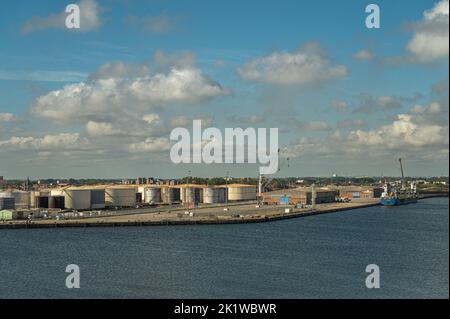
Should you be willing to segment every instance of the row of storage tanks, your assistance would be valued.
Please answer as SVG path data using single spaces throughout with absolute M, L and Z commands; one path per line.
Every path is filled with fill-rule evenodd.
M 193 204 L 203 203 L 207 204 L 220 203 L 225 203 L 227 199 L 230 201 L 256 200 L 256 186 L 252 185 L 242 185 L 234 184 L 227 186 L 210 186 L 185 184 L 187 185 L 167 186 L 160 187 L 152 186 L 142 186 L 138 187 L 138 191 L 141 195 L 142 202 L 148 204 L 157 204 L 161 203 L 170 204 L 176 203 Z
M 250 185 L 233 184 L 226 186 L 214 186 L 192 185 L 167 186 L 146 186 L 124 187 L 113 186 L 109 187 L 82 187 L 78 188 L 72 187 L 67 188 L 28 192 L 20 191 L 6 192 L 0 193 L 0 209 L 17 209 L 38 208 L 71 209 L 79 210 L 98 209 L 116 207 L 120 208 L 129 207 L 135 207 L 137 203 L 154 204 L 172 204 L 176 203 L 191 204 L 206 203 L 204 204 L 223 203 L 227 200 L 234 201 L 252 200 L 256 199 L 256 186 Z

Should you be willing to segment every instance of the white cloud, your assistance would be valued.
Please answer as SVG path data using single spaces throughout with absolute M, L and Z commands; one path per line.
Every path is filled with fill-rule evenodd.
M 148 138 L 141 142 L 129 144 L 128 148 L 130 152 L 155 152 L 166 151 L 170 149 L 171 145 L 170 141 L 166 138 L 161 137 L 159 138 Z
M 329 60 L 323 50 L 317 44 L 307 44 L 299 49 L 297 52 L 290 53 L 286 52 L 275 52 L 269 56 L 257 58 L 249 62 L 241 68 L 237 69 L 243 79 L 247 80 L 279 85 L 295 85 L 316 84 L 345 77 L 348 72 L 346 66 L 341 65 L 331 66 Z
M 422 21 L 416 25 L 414 36 L 407 45 L 407 50 L 413 54 L 418 62 L 425 63 L 432 62 L 439 59 L 448 57 L 449 51 L 449 0 L 443 0 L 435 4 L 433 8 L 424 12 Z
M 377 130 L 365 131 L 359 130 L 351 132 L 349 136 L 349 140 L 361 145 L 378 146 L 389 149 L 402 148 L 410 146 L 415 147 L 427 147 L 436 145 L 441 146 L 448 145 L 448 139 L 445 133 L 445 129 L 439 125 L 427 124 L 418 124 L 413 121 L 412 115 L 400 114 L 396 120 L 390 125 L 384 126 Z
M 24 23 L 22 27 L 22 32 L 27 33 L 46 30 L 47 29 L 63 29 L 70 30 L 66 28 L 65 21 L 68 14 L 64 10 L 60 13 L 56 14 L 50 14 L 44 17 L 34 17 Z M 80 8 L 80 29 L 69 29 L 79 31 L 86 32 L 98 29 L 102 23 L 100 15 L 101 9 L 95 0 L 80 0 L 78 4 Z
M 378 158 L 382 159 L 388 157 L 404 155 L 410 158 L 424 159 L 428 158 L 432 155 L 435 159 L 448 160 L 449 131 L 448 122 L 443 124 L 438 124 L 431 121 L 425 121 L 418 115 L 399 114 L 391 123 L 377 128 L 365 130 L 358 129 L 345 132 L 338 130 L 331 133 L 326 137 L 322 138 L 303 138 L 286 147 L 282 152 L 290 157 L 311 156 L 311 158 L 326 157 L 335 161 L 342 160 L 353 160 L 361 158 Z
M 0 149 L 3 151 L 15 151 L 19 150 L 48 152 L 55 151 L 85 150 L 90 148 L 90 142 L 87 138 L 81 137 L 79 133 L 63 133 L 55 135 L 46 135 L 39 138 L 30 136 L 28 137 L 12 137 L 8 140 L 0 141 Z
M 432 103 L 426 106 L 423 106 L 417 105 L 411 108 L 410 112 L 417 114 L 440 114 L 442 111 L 442 106 L 437 102 L 432 102 Z
M 10 122 L 16 120 L 16 118 L 14 114 L 10 113 L 0 113 L 0 122 Z
M 182 102 L 187 103 L 201 102 L 228 93 L 225 89 L 205 75 L 197 68 L 192 66 L 181 69 L 173 68 L 166 73 L 150 74 L 144 77 L 131 77 L 127 78 L 113 77 L 66 85 L 63 89 L 54 91 L 36 99 L 30 109 L 35 116 L 56 121 L 67 122 L 110 121 L 131 114 L 137 114 L 151 110 L 166 103 Z

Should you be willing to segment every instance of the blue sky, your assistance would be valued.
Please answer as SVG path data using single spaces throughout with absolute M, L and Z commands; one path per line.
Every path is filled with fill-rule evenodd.
M 198 165 L 176 165 L 169 163 L 166 142 L 171 128 L 180 123 L 189 126 L 189 120 L 200 118 L 217 127 L 279 127 L 283 156 L 290 156 L 291 166 L 280 171 L 281 176 L 332 175 L 363 175 L 398 175 L 395 159 L 402 155 L 411 175 L 448 175 L 448 1 L 377 1 L 381 11 L 381 29 L 366 29 L 366 1 L 170 1 L 80 0 L 82 31 L 67 30 L 59 19 L 69 1 L 18 1 L 3 3 L 0 15 L 0 173 L 8 177 L 106 177 L 147 176 L 174 177 L 192 170 L 194 174 L 208 176 L 221 175 L 228 170 L 235 176 L 256 175 L 254 166 Z M 180 85 L 196 89 L 177 96 L 165 96 L 175 88 L 158 86 L 162 91 L 146 97 L 154 102 L 145 104 L 138 95 L 146 93 L 129 90 L 135 80 L 145 75 L 149 81 L 161 75 L 171 77 L 173 68 L 189 71 Z M 105 93 L 113 82 L 118 93 L 114 102 Z M 138 152 L 130 145 L 141 145 L 145 151 Z M 155 120 L 151 122 L 142 120 L 149 113 Z M 60 89 L 63 97 L 49 98 Z

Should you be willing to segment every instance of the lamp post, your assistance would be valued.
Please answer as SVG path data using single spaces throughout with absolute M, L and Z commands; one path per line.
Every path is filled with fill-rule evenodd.
M 229 171 L 227 171 L 226 174 L 225 183 L 226 181 L 226 189 L 225 200 L 226 206 L 225 210 L 228 211 L 228 195 L 229 197 L 228 190 L 228 185 Z
M 187 189 L 189 189 L 191 182 L 191 170 L 188 170 L 188 187 L 186 188 L 185 197 L 186 199 L 187 197 Z M 187 210 L 188 208 L 188 213 L 190 213 L 190 199 L 187 199 L 187 203 L 188 205 Z

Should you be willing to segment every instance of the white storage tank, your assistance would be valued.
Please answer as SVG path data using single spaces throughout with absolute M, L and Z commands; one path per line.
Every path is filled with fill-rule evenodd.
M 161 189 L 161 198 L 163 203 L 167 204 L 171 204 L 179 202 L 182 200 L 182 190 L 184 189 L 173 187 L 165 187 Z
M 182 196 L 182 202 L 185 204 L 194 204 L 201 203 L 203 200 L 203 189 L 196 186 L 192 186 L 194 187 L 187 187 L 181 188 Z
M 210 187 L 208 187 L 203 189 L 203 203 L 211 204 L 220 202 L 219 197 L 220 192 L 220 188 Z
M 107 207 L 134 207 L 136 204 L 136 189 L 133 187 L 110 187 L 105 189 L 105 203 Z
M 149 204 L 153 204 L 160 203 L 161 201 L 161 189 L 159 188 L 146 188 L 144 192 L 144 202 Z
M 67 188 L 63 190 L 63 194 L 64 198 L 65 206 L 67 209 L 82 210 L 86 210 L 91 208 L 91 191 L 88 189 Z
M 228 199 L 231 201 L 254 200 L 256 199 L 257 187 L 253 185 L 237 184 L 232 184 L 227 186 L 228 192 Z

